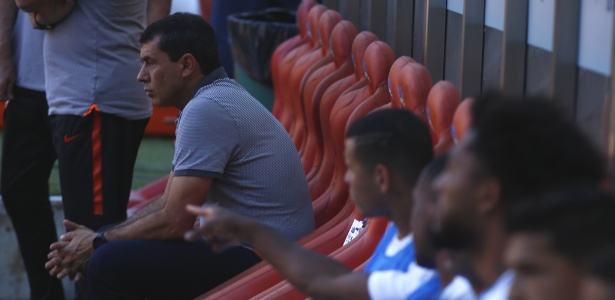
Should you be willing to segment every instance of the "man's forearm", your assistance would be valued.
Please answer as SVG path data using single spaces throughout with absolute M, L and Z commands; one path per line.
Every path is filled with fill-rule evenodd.
M 139 210 L 133 215 L 129 218 L 123 222 L 113 227 L 119 227 L 126 226 L 133 223 L 138 220 L 150 214 L 160 210 L 164 207 L 166 200 L 163 195 L 163 197 L 162 197 Z
M 246 223 L 240 231 L 248 232 L 241 238 L 249 243 L 261 257 L 272 265 L 285 278 L 301 291 L 311 296 L 313 288 L 317 282 L 352 272 L 347 268 L 335 260 L 303 248 L 298 246 L 293 242 L 283 237 L 271 228 L 253 220 L 252 222 Z
M 162 198 L 148 206 L 124 222 L 112 228 L 105 232 L 105 236 L 109 241 L 116 240 L 129 240 L 134 239 L 157 240 L 180 240 L 185 232 L 191 229 L 195 221 L 193 216 L 188 223 L 183 217 L 183 220 L 168 216 L 165 210 L 166 201 Z
M 171 0 L 148 0 L 147 5 L 147 24 L 149 25 L 169 15 L 171 6 Z
M 17 12 L 17 8 L 13 0 L 0 0 L 0 58 L 8 58 L 12 59 L 12 33 L 16 17 Z

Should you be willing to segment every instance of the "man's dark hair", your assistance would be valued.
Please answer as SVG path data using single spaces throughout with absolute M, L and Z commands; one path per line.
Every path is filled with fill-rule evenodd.
M 602 280 L 607 283 L 615 290 L 615 244 L 613 244 L 608 247 L 602 250 L 594 256 L 590 258 L 589 266 L 588 270 L 591 276 L 598 278 Z
M 217 45 L 214 32 L 211 26 L 201 17 L 196 15 L 185 13 L 177 13 L 153 23 L 146 28 L 140 39 L 141 44 L 149 42 L 160 36 L 159 45 L 160 50 L 167 53 L 172 62 L 176 62 L 185 54 L 189 53 L 193 55 L 199 64 L 201 72 L 206 75 L 221 66 L 218 54 Z
M 579 129 L 570 121 L 564 118 L 547 100 L 538 98 L 517 99 L 491 95 L 474 102 L 472 109 L 473 121 L 472 128 L 476 135 L 468 146 L 471 152 L 478 160 L 480 167 L 486 174 L 497 178 L 501 185 L 501 195 L 504 206 L 513 204 L 525 195 L 570 182 L 581 182 L 600 183 L 606 178 L 605 162 L 602 155 Z
M 433 157 L 432 142 L 428 128 L 419 118 L 409 111 L 401 109 L 387 109 L 373 112 L 359 119 L 349 127 L 345 138 L 355 139 L 355 154 L 362 165 L 370 171 L 378 164 L 383 164 L 402 176 L 405 181 L 411 184 L 415 183 L 423 167 L 429 163 Z
M 421 179 L 428 182 L 432 182 L 445 168 L 448 161 L 448 154 L 444 154 L 434 159 L 426 166 L 422 169 L 420 176 Z
M 595 185 L 579 183 L 560 187 L 532 196 L 522 203 L 517 205 L 511 212 L 507 221 L 507 229 L 509 233 L 533 233 L 546 236 L 551 249 L 565 258 L 572 264 L 578 267 L 584 267 L 591 257 L 609 245 L 615 243 L 615 235 L 612 234 L 615 227 L 615 202 L 612 196 Z

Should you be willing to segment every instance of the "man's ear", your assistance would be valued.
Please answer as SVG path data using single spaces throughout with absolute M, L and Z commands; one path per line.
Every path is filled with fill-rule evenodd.
M 374 168 L 374 179 L 379 188 L 379 192 L 383 194 L 384 194 L 390 191 L 391 185 L 392 176 L 391 171 L 388 167 L 382 164 L 377 164 Z
M 498 209 L 501 205 L 501 184 L 497 179 L 493 178 L 483 178 L 478 188 L 477 201 L 477 210 L 479 214 L 484 214 L 492 212 Z
M 185 53 L 178 61 L 178 66 L 180 69 L 181 75 L 184 77 L 188 77 L 194 73 L 194 72 L 198 71 L 199 67 L 198 63 L 193 55 L 189 53 Z

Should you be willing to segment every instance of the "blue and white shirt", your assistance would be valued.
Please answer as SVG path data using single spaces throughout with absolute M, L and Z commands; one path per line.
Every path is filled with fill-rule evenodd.
M 415 250 L 413 240 L 413 236 L 411 234 L 405 237 L 399 238 L 397 227 L 391 222 L 368 264 L 363 271 L 370 274 L 368 281 L 368 289 L 371 299 L 437 299 L 440 291 L 440 282 L 436 272 L 419 266 L 415 261 Z

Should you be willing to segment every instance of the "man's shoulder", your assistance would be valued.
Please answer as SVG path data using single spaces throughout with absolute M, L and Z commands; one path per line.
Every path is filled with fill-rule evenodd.
M 246 94 L 246 96 L 251 96 L 241 85 L 231 78 L 226 77 L 217 79 L 209 84 L 206 85 L 199 88 L 195 94 L 194 98 L 213 97 L 222 93 L 233 93 Z

